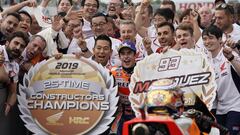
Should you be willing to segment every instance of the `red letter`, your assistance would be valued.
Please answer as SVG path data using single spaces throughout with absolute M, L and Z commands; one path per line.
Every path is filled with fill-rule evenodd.
M 151 85 L 152 81 L 145 81 L 144 83 L 142 82 L 136 82 L 135 87 L 134 85 L 134 90 L 133 91 L 135 94 L 138 93 L 146 92 L 150 85 Z
M 187 8 L 187 3 L 180 3 L 179 8 L 179 9 L 184 10 Z

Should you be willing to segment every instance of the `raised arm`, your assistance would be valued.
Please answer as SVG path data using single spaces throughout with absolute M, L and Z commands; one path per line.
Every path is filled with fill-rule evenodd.
M 236 72 L 237 72 L 238 76 L 240 76 L 240 60 L 239 55 L 234 55 L 233 52 L 232 48 L 228 47 L 224 47 L 223 49 L 223 53 L 226 58 L 227 58 L 229 62 L 231 62 L 232 65 Z
M 41 7 L 45 8 L 49 5 L 47 4 L 52 0 L 42 0 L 40 4 Z
M 26 0 L 28 1 L 24 1 L 15 5 L 11 6 L 7 8 L 1 13 L 2 15 L 3 16 L 8 14 L 8 13 L 20 11 L 19 10 L 26 6 L 31 7 L 33 7 L 37 5 L 35 0 Z
M 150 3 L 150 0 L 143 0 L 140 5 L 139 10 L 140 11 L 136 13 L 135 22 L 136 27 L 138 34 L 142 37 L 146 37 L 148 36 L 147 32 L 148 34 L 148 28 L 144 27 L 142 21 L 143 23 L 142 18 L 142 12 L 144 12 L 144 10 L 146 7 L 147 9 Z

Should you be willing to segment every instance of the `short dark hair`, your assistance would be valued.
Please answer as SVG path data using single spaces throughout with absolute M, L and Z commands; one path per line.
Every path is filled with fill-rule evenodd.
M 32 19 L 31 15 L 27 12 L 23 10 L 18 12 L 19 15 L 23 14 L 29 17 L 30 18 L 30 22 L 32 25 Z
M 206 35 L 209 36 L 210 34 L 215 36 L 217 39 L 222 38 L 223 32 L 221 29 L 214 25 L 210 25 L 210 26 L 204 29 L 202 33 L 202 36 Z
M 92 19 L 98 17 L 104 17 L 105 21 L 108 22 L 107 16 L 101 12 L 98 12 L 92 16 Z M 92 24 L 92 21 L 91 22 Z
M 183 11 L 179 18 L 180 22 L 182 22 L 184 17 L 186 16 L 190 16 L 192 11 L 194 10 L 192 9 L 185 9 L 187 10 Z M 198 15 L 197 21 L 199 26 L 200 26 L 201 22 L 201 18 L 198 12 L 196 12 Z
M 180 23 L 176 29 L 176 31 L 179 30 L 190 31 L 188 32 L 192 35 L 190 36 L 193 36 L 193 29 L 191 25 L 186 23 Z
M 59 0 L 57 4 L 57 7 L 59 5 L 62 0 Z M 69 1 L 72 6 L 73 4 L 72 0 L 67 0 Z
M 171 0 L 163 0 L 161 3 L 161 5 L 170 5 L 174 8 L 172 9 L 175 14 L 176 10 L 176 6 L 175 3 Z
M 29 38 L 27 34 L 23 32 L 19 31 L 15 31 L 17 32 L 13 32 L 7 39 L 8 42 L 12 42 L 10 41 L 12 40 L 16 37 L 22 38 L 26 44 L 27 45 L 29 41 Z
M 6 18 L 9 16 L 13 16 L 19 20 L 20 22 L 21 20 L 21 16 L 16 12 L 10 12 L 12 13 L 8 13 L 5 17 Z
M 215 0 L 214 2 L 215 4 L 219 2 L 226 3 L 225 0 Z
M 225 3 L 223 3 L 219 5 L 215 8 L 215 12 L 217 10 L 224 10 L 226 14 L 230 15 L 234 15 L 235 11 L 234 13 L 234 9 L 233 6 L 230 5 Z
M 160 23 L 158 26 L 157 24 L 157 28 L 160 28 L 165 26 L 169 26 L 173 34 L 175 31 L 175 29 L 172 23 L 168 22 L 164 22 Z
M 84 7 L 86 0 L 81 0 L 81 6 Z M 99 0 L 95 0 L 97 3 L 97 7 L 98 9 L 100 5 L 99 4 Z
M 159 15 L 164 17 L 166 21 L 167 21 L 171 20 L 173 23 L 174 17 L 174 13 L 171 9 L 167 8 L 161 8 L 163 9 L 158 8 L 158 10 L 157 8 L 154 14 L 154 16 Z
M 110 37 L 104 34 L 101 35 L 97 36 L 97 39 L 96 37 L 94 46 L 95 47 L 98 40 L 104 40 L 109 42 L 111 50 L 112 48 L 112 42 L 110 38 L 108 38 Z

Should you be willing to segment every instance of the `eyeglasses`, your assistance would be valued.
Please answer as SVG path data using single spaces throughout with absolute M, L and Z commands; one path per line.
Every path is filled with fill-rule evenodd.
M 222 9 L 226 10 L 232 14 L 234 14 L 234 10 L 232 6 L 225 3 L 221 3 L 223 4 L 218 4 L 220 5 L 216 6 L 216 11 L 218 9 Z
M 97 8 L 98 6 L 95 4 L 86 3 L 86 4 L 83 5 L 87 7 Z
M 93 22 L 92 27 L 101 27 L 105 25 L 107 23 L 105 22 L 102 22 L 98 23 L 94 23 Z

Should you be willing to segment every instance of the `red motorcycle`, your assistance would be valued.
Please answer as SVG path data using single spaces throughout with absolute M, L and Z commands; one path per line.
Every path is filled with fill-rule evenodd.
M 141 118 L 136 118 L 131 120 L 124 123 L 123 130 L 123 135 L 196 135 L 209 134 L 212 128 L 218 129 L 221 133 L 226 134 L 228 133 L 228 129 L 220 125 L 215 122 L 215 118 L 213 116 L 208 110 L 205 104 L 201 100 L 201 99 L 196 96 L 195 106 L 184 106 L 183 93 L 180 88 L 173 85 L 173 81 L 169 79 L 162 79 L 152 83 L 147 93 L 145 104 L 139 109 L 141 113 Z

